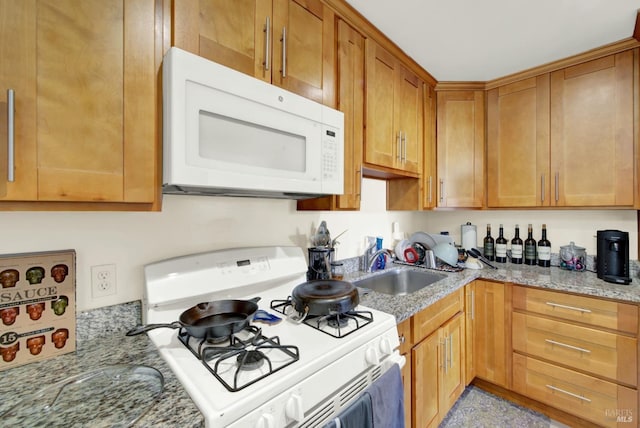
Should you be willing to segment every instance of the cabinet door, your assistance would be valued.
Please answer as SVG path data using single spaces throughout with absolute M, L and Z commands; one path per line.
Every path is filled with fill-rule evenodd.
M 15 182 L 16 192 L 9 188 L 7 199 L 18 200 L 60 201 L 153 202 L 156 194 L 157 153 L 156 114 L 157 109 L 156 86 L 157 67 L 155 37 L 156 2 L 152 0 L 133 2 L 118 0 L 11 2 L 20 4 L 18 23 L 23 32 L 10 35 L 7 39 L 23 47 L 15 72 L 28 72 L 17 81 L 21 91 L 16 94 L 16 119 L 18 131 L 15 150 L 17 154 L 16 173 L 18 180 L 26 176 L 26 192 L 16 190 L 24 184 Z M 33 195 L 33 175 L 37 181 L 37 194 Z M 26 126 L 31 127 L 28 133 L 22 133 Z
M 413 348 L 412 353 L 412 369 L 414 381 L 413 386 L 413 409 L 414 415 L 413 426 L 418 427 L 437 426 L 441 418 L 440 411 L 440 391 L 442 379 L 441 372 L 444 362 L 442 352 L 445 350 L 441 344 L 441 330 L 437 330 Z
M 334 13 L 319 0 L 274 0 L 273 7 L 273 38 L 274 42 L 272 80 L 274 84 L 296 93 L 305 97 L 330 106 L 335 106 L 334 75 L 333 71 L 334 63 L 334 34 L 335 30 Z
M 337 108 L 344 113 L 344 193 L 340 195 L 335 195 L 297 201 L 297 210 L 356 210 L 360 208 L 362 173 L 364 121 L 364 37 L 341 19 L 337 19 L 337 82 L 338 89 Z
M 489 207 L 525 207 L 548 206 L 550 202 L 549 191 L 550 186 L 549 161 L 549 75 L 546 74 L 496 88 L 488 91 L 487 112 L 487 190 Z
M 271 38 L 271 32 L 266 33 L 267 25 L 272 29 L 271 0 L 182 0 L 173 2 L 174 32 L 173 45 L 252 76 L 271 82 L 271 64 L 265 58 L 274 45 Z
M 25 201 L 37 199 L 37 176 L 36 119 L 37 115 L 36 84 L 36 48 L 37 6 L 35 0 L 26 1 L 0 0 L 0 37 L 3 42 L 0 64 L 0 124 L 2 128 L 0 138 L 0 198 L 7 200 L 20 200 Z M 14 181 L 8 182 L 8 161 L 7 154 L 8 135 L 7 111 L 8 105 L 7 90 L 14 90 L 14 111 L 15 117 L 14 128 Z
M 423 154 L 422 187 L 423 191 L 422 198 L 422 205 L 423 209 L 430 209 L 436 207 L 437 203 L 436 192 L 437 187 L 436 178 L 436 103 L 436 95 L 432 86 L 425 84 L 424 87 L 424 137 Z
M 338 20 L 338 109 L 345 114 L 344 134 L 345 150 L 344 194 L 337 196 L 337 209 L 359 209 L 360 205 L 362 174 L 363 142 L 364 126 L 364 37 L 342 20 Z
M 454 404 L 462 393 L 465 387 L 464 370 L 465 366 L 464 353 L 464 317 L 462 312 L 444 325 L 441 330 L 442 345 L 444 349 L 443 356 L 443 380 L 441 386 L 441 414 L 443 418 L 448 411 Z
M 501 283 L 478 280 L 475 281 L 474 302 L 473 338 L 474 342 L 473 353 L 475 372 L 476 376 L 503 387 L 507 387 L 507 356 L 506 341 L 508 336 L 507 307 L 505 300 L 505 285 Z
M 445 91 L 437 93 L 437 153 L 438 175 L 438 207 L 464 207 L 473 208 L 482 207 L 484 202 L 484 91 Z
M 396 95 L 395 119 L 396 127 L 401 134 L 400 160 L 396 159 L 396 168 L 416 173 L 420 171 L 422 163 L 423 135 L 423 112 L 424 110 L 422 81 L 414 73 L 401 66 L 398 69 L 398 77 Z
M 392 168 L 396 163 L 395 157 L 399 155 L 400 140 L 399 135 L 396 131 L 394 121 L 394 93 L 397 62 L 395 58 L 371 39 L 366 39 L 366 127 L 364 161 L 371 164 Z
M 551 172 L 554 176 L 554 204 L 558 206 L 632 206 L 634 202 L 633 180 L 634 162 L 634 110 L 633 106 L 634 88 L 634 51 L 630 50 L 551 73 Z

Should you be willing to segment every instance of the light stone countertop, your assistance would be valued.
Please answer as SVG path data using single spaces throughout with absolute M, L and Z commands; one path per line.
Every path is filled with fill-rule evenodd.
M 72 353 L 10 369 L 0 372 L 0 415 L 18 403 L 27 404 L 22 401 L 34 392 L 69 377 L 106 366 L 124 364 L 151 366 L 159 370 L 164 378 L 164 390 L 159 399 L 134 426 L 139 427 L 203 427 L 204 419 L 195 405 L 146 335 L 126 337 L 125 332 L 140 323 L 141 303 L 139 301 L 107 307 L 77 314 L 77 351 Z M 64 421 L 65 426 L 74 426 L 72 421 Z M 97 419 L 94 426 L 101 426 Z
M 402 296 L 394 296 L 360 288 L 360 304 L 392 314 L 396 317 L 397 322 L 401 322 L 456 290 L 477 279 L 485 279 L 537 287 L 546 289 L 580 294 L 635 303 L 640 303 L 640 281 L 636 272 L 630 285 L 620 285 L 607 282 L 597 278 L 596 273 L 587 271 L 581 272 L 564 270 L 557 267 L 546 268 L 534 266 L 495 263 L 498 269 L 485 268 L 477 270 L 465 269 L 461 272 L 451 273 L 432 270 L 427 271 L 445 274 L 446 278 L 413 293 Z M 345 275 L 344 280 L 353 282 L 371 276 L 381 274 L 385 271 L 378 271 L 373 273 L 351 272 Z M 423 268 L 413 267 L 397 264 L 393 264 L 385 269 L 409 269 L 424 270 Z
M 39 388 L 50 385 L 61 379 L 108 365 L 123 364 L 139 364 L 155 367 L 164 375 L 165 389 L 159 400 L 135 426 L 140 427 L 203 427 L 203 417 L 146 335 L 127 337 L 123 333 L 141 322 L 141 305 L 138 301 L 79 313 L 77 321 L 77 352 L 11 369 L 0 372 L 0 415 Z M 438 300 L 478 278 L 514 283 L 635 303 L 640 303 L 640 281 L 635 270 L 633 282 L 629 285 L 618 285 L 601 281 L 593 272 L 574 272 L 562 270 L 556 267 L 546 268 L 506 263 L 498 269 L 465 270 L 457 273 L 441 272 L 446 278 L 407 296 L 392 296 L 360 289 L 362 304 L 394 315 L 398 322 L 405 320 Z M 381 275 L 383 271 L 368 273 L 351 271 L 343 279 L 351 281 L 374 275 Z M 388 269 L 424 269 L 393 264 Z

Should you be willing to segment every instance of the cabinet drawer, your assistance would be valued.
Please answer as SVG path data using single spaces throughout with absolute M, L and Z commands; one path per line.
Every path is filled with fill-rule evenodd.
M 587 327 L 579 326 L 533 315 L 514 313 L 512 320 L 512 340 L 513 350 L 524 353 L 597 375 L 633 386 L 637 386 L 637 339 Z
M 518 309 L 604 328 L 612 329 L 632 334 L 638 334 L 638 306 L 633 304 L 620 303 L 591 297 L 579 296 L 526 287 L 514 286 L 513 291 L 513 309 Z
M 418 313 L 414 315 L 413 320 L 414 324 L 413 339 L 414 343 L 418 343 L 429 335 L 457 313 L 463 310 L 464 294 L 464 289 L 460 289 L 439 300 L 430 306 Z
M 514 391 L 579 417 L 604 426 L 613 427 L 637 427 L 637 406 L 638 398 L 636 390 L 622 386 L 570 370 L 566 369 L 528 357 L 513 353 L 513 385 Z

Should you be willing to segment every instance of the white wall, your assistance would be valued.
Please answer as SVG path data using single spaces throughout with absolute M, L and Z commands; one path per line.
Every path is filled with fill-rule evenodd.
M 77 253 L 77 293 L 78 311 L 140 299 L 142 295 L 143 275 L 142 266 L 147 263 L 179 255 L 231 247 L 261 245 L 293 245 L 308 247 L 310 236 L 322 219 L 326 220 L 332 235 L 348 230 L 339 240 L 337 258 L 354 257 L 362 252 L 365 235 L 382 236 L 387 247 L 391 247 L 392 223 L 397 221 L 407 236 L 417 230 L 432 232 L 449 230 L 456 242 L 460 242 L 460 225 L 470 221 L 478 226 L 479 241 L 488 221 L 496 230 L 499 222 L 504 223 L 508 237 L 512 236 L 512 226 L 516 221 L 521 224 L 534 223 L 538 237 L 541 222 L 547 223 L 554 252 L 571 239 L 587 248 L 587 252 L 595 254 L 594 232 L 601 228 L 617 228 L 629 231 L 631 236 L 631 258 L 637 258 L 636 211 L 460 211 L 438 212 L 386 212 L 385 207 L 385 182 L 376 180 L 364 180 L 362 205 L 360 212 L 296 212 L 296 201 L 216 197 L 164 196 L 162 213 L 50 212 L 0 212 L 0 254 L 65 249 L 75 249 Z M 92 299 L 90 284 L 90 266 L 114 263 L 117 267 L 117 295 Z

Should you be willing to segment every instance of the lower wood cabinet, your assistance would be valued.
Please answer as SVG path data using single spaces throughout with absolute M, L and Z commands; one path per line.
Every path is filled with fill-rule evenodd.
M 507 341 L 510 336 L 509 331 L 511 325 L 508 321 L 510 314 L 509 300 L 506 296 L 510 288 L 508 284 L 482 280 L 476 280 L 466 286 L 466 372 L 465 376 L 467 385 L 476 377 L 486 380 L 502 387 L 508 387 L 509 355 Z
M 413 397 L 415 413 L 414 426 L 419 427 L 437 427 L 463 391 L 465 386 L 464 377 L 464 314 L 460 313 L 453 318 L 413 348 L 412 355 L 413 368 L 416 377 L 414 384 Z
M 637 305 L 584 296 L 579 296 L 527 287 L 513 286 L 512 339 L 513 391 L 570 414 L 602 426 L 619 427 L 638 427 L 638 309 Z
M 465 315 L 463 311 L 463 290 L 461 289 L 442 299 L 414 316 L 412 327 L 413 338 L 416 343 L 411 350 L 412 374 L 412 427 L 437 427 L 463 391 L 465 386 L 464 378 L 465 364 L 464 340 L 465 334 Z
M 533 399 L 602 426 L 613 427 L 637 427 L 638 394 L 636 389 L 627 387 L 576 371 L 572 370 L 514 352 L 513 359 L 513 381 L 514 391 Z

